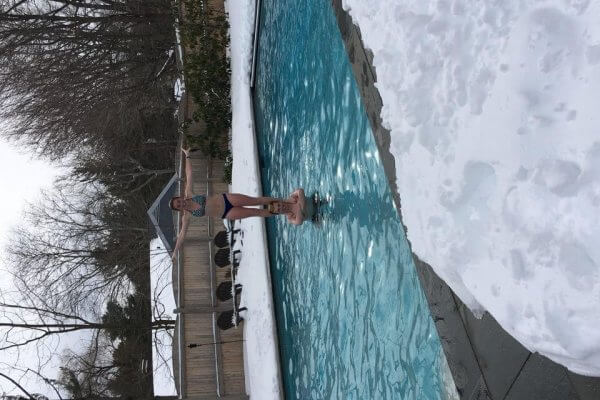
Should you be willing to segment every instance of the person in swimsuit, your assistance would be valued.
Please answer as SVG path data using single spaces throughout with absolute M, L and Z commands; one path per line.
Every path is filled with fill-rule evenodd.
M 285 200 L 276 200 L 270 203 L 268 207 L 269 212 L 273 214 L 282 214 L 286 215 L 288 222 L 294 225 L 301 225 L 308 216 L 309 211 L 306 205 L 306 201 L 304 191 L 303 189 L 297 189 Z
M 174 259 L 185 238 L 191 216 L 199 217 L 206 216 L 219 217 L 233 220 L 257 216 L 258 217 L 269 217 L 273 215 L 267 209 L 248 207 L 251 206 L 264 206 L 280 200 L 270 197 L 253 197 L 235 193 L 225 193 L 208 196 L 200 195 L 194 195 L 192 189 L 193 185 L 192 164 L 190 161 L 189 149 L 181 149 L 185 156 L 185 169 L 186 179 L 184 196 L 173 197 L 169 203 L 171 209 L 183 212 L 181 228 L 177 238 L 175 247 L 173 251 L 173 257 Z

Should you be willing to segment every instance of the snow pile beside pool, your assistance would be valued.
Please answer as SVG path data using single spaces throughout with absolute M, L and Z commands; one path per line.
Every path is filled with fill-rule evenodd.
M 265 224 L 263 218 L 249 218 L 241 221 L 240 227 L 243 232 L 242 256 L 236 282 L 243 285 L 241 304 L 249 309 L 243 313 L 245 375 L 247 391 L 252 399 L 269 400 L 282 400 L 281 381 L 277 336 L 267 250 Z M 246 0 L 242 2 L 229 0 L 226 4 L 226 10 L 229 14 L 230 32 L 231 79 L 232 115 L 232 140 L 231 144 L 233 157 L 232 180 L 232 191 L 255 196 L 262 195 L 257 151 L 253 127 L 250 87 L 250 56 L 252 48 L 254 13 L 254 0 Z
M 500 1 L 344 0 L 344 5 L 360 27 L 366 46 L 373 50 L 379 90 L 383 99 L 382 119 L 392 133 L 391 151 L 395 156 L 399 191 L 402 201 L 402 213 L 415 254 L 431 265 L 473 311 L 488 310 L 505 329 L 531 350 L 539 352 L 581 374 L 600 375 L 600 23 L 600 0 Z

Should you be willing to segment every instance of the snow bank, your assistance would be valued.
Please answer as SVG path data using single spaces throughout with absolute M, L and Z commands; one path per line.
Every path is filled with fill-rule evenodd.
M 248 311 L 243 313 L 245 371 L 247 391 L 253 399 L 268 400 L 277 400 L 282 398 L 278 345 L 267 250 L 265 225 L 263 218 L 249 218 L 242 221 L 243 239 L 242 256 L 236 283 L 243 284 L 242 305 L 247 307 Z M 262 195 L 262 190 L 258 165 L 258 158 L 253 126 L 250 89 L 249 85 L 251 64 L 250 57 L 252 47 L 254 15 L 254 1 L 228 1 L 225 6 L 229 15 L 231 41 L 232 93 L 232 150 L 233 158 L 232 181 L 232 191 L 257 196 Z
M 382 119 L 392 133 L 391 149 L 396 159 L 397 178 L 408 235 L 416 255 L 428 262 L 474 312 L 489 311 L 506 330 L 531 350 L 539 352 L 581 374 L 600 376 L 600 114 L 597 101 L 600 90 L 600 0 L 449 1 L 344 0 L 344 5 L 360 27 L 366 46 L 373 50 L 379 89 L 383 99 Z
M 151 294 L 153 302 L 153 318 L 173 318 L 172 310 L 177 307 L 173 293 L 172 276 L 171 272 L 173 267 L 170 257 L 160 239 L 156 238 L 150 241 L 150 268 Z M 173 371 L 173 343 L 172 332 L 162 331 L 156 331 L 153 336 L 152 357 L 153 366 L 151 370 L 153 374 L 154 395 L 157 396 L 177 395 Z

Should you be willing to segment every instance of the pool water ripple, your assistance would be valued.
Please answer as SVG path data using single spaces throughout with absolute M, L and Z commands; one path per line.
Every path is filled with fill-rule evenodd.
M 308 195 L 317 192 L 328 202 L 322 207 L 320 224 L 307 223 L 297 228 L 287 224 L 284 218 L 270 218 L 267 223 L 270 257 L 285 391 L 287 399 L 446 399 L 453 394 L 444 381 L 447 367 L 438 336 L 419 282 L 400 220 L 395 209 L 373 137 L 330 4 L 325 0 L 262 0 L 256 86 L 254 98 L 264 193 L 284 197 L 298 187 L 303 187 Z

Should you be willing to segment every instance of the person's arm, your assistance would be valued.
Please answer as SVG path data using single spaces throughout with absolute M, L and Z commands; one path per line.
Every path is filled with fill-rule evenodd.
M 184 159 L 185 163 L 185 168 L 186 182 L 184 192 L 184 197 L 186 198 L 193 197 L 193 176 L 192 165 L 189 153 L 189 149 L 182 148 L 182 152 L 184 153 L 185 157 Z
M 177 238 L 175 246 L 173 250 L 172 259 L 174 261 L 177 255 L 178 250 L 180 249 L 184 242 L 187 231 L 189 224 L 190 219 L 190 215 L 186 214 L 185 213 L 182 217 L 182 223 L 180 231 L 178 235 L 177 234 Z

